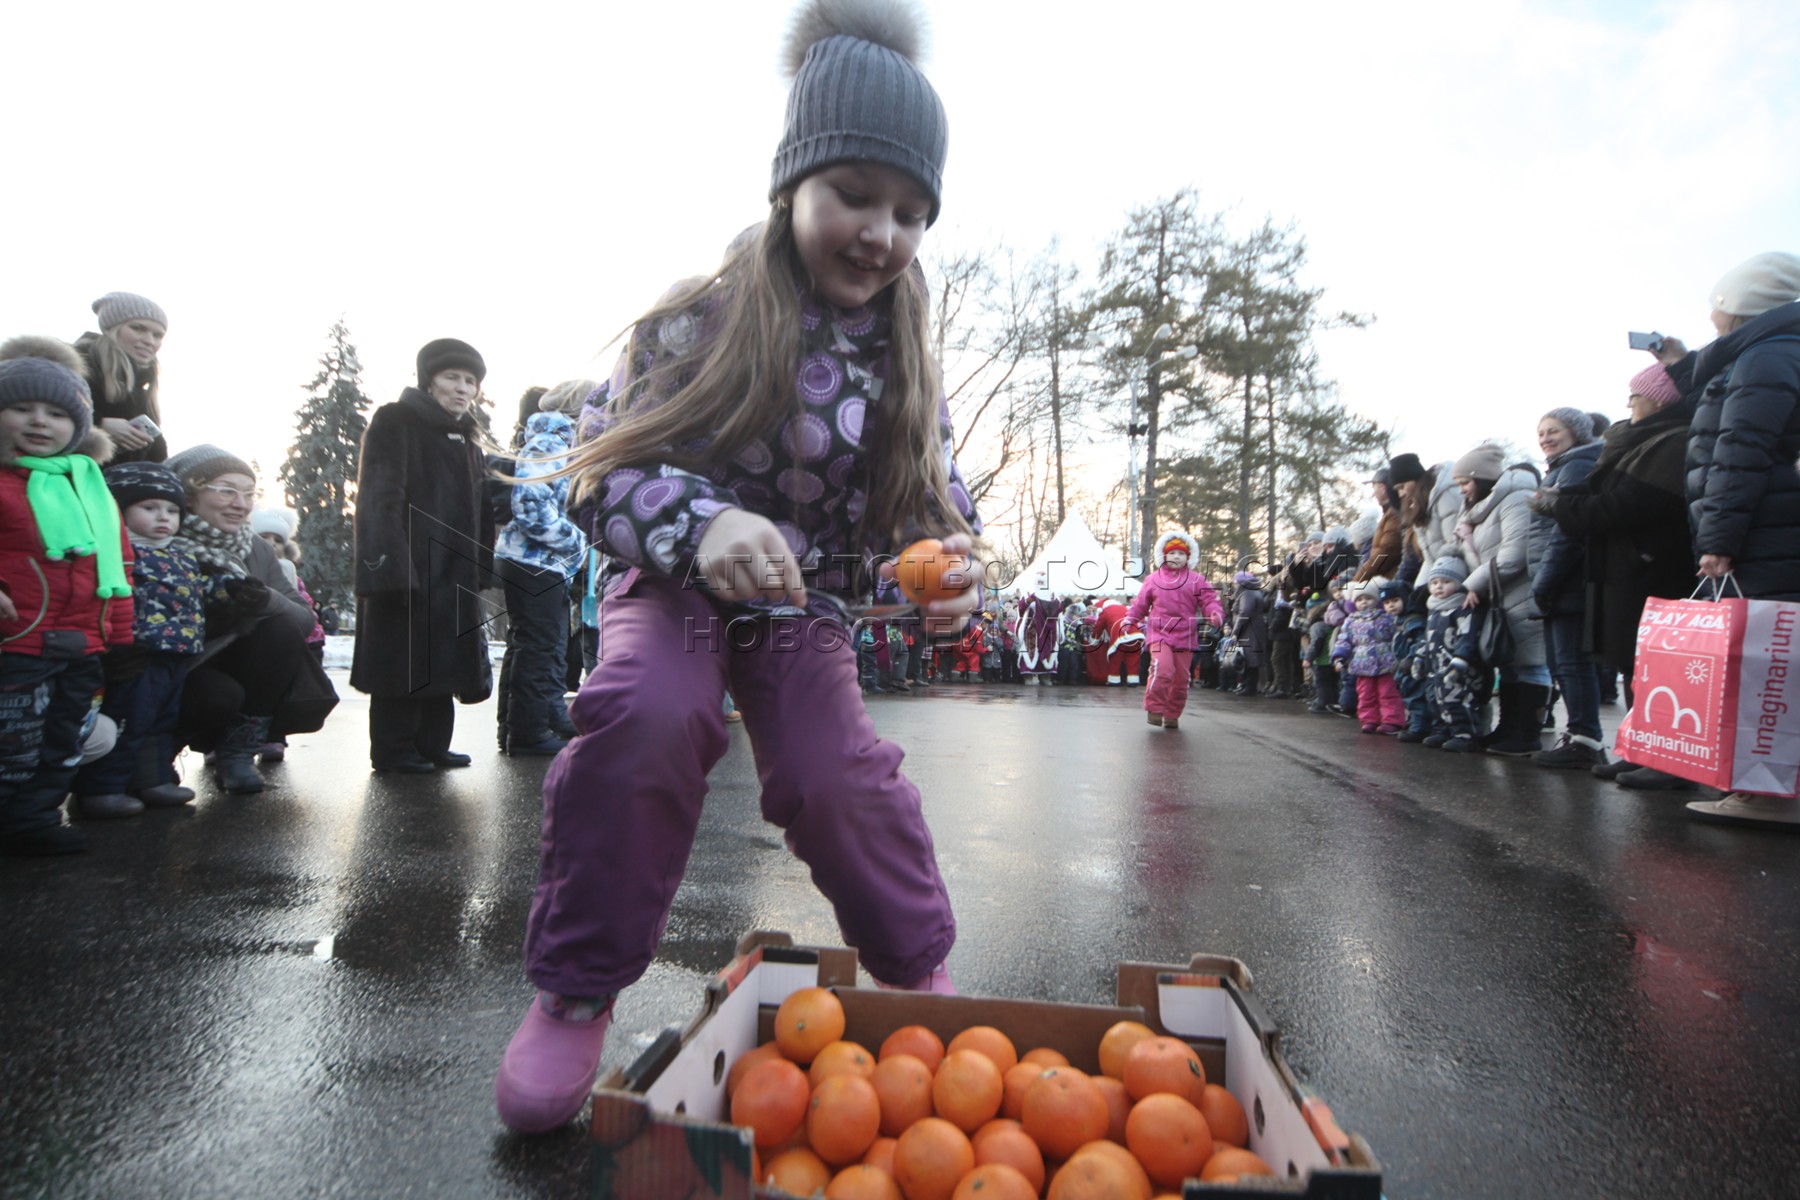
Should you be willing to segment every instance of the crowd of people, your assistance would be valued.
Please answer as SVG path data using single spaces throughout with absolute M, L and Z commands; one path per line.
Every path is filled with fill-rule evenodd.
M 376 771 L 426 775 L 471 761 L 451 748 L 456 707 L 493 694 L 484 623 L 465 600 L 498 577 L 513 611 L 499 705 L 503 751 L 553 757 L 545 780 L 541 869 L 526 928 L 526 972 L 536 990 L 495 1074 L 496 1110 L 512 1130 L 544 1133 L 575 1117 L 593 1085 L 615 998 L 652 962 L 699 825 L 707 773 L 725 752 L 733 699 L 755 752 L 763 808 L 834 908 L 845 941 L 881 986 L 947 993 L 955 923 L 919 798 L 858 693 L 953 675 L 1041 686 L 1078 679 L 1077 655 L 1143 684 L 1149 724 L 1178 731 L 1192 679 L 1256 696 L 1309 696 L 1315 712 L 1353 714 L 1365 732 L 1458 752 L 1532 754 L 1546 767 L 1588 767 L 1635 788 L 1681 786 L 1651 770 L 1607 761 L 1596 713 L 1604 679 L 1630 672 L 1637 614 L 1647 596 L 1686 596 L 1696 574 L 1733 575 L 1746 596 L 1800 599 L 1800 257 L 1764 254 L 1727 273 L 1711 297 L 1719 338 L 1692 355 L 1672 337 L 1630 385 L 1631 420 L 1606 427 L 1579 408 L 1553 408 L 1538 425 L 1542 468 L 1485 443 L 1450 463 L 1399 454 L 1372 483 L 1381 513 L 1364 539 L 1334 530 L 1309 535 L 1286 562 L 1211 584 L 1193 536 L 1166 535 L 1136 596 L 1062 604 L 1043 586 L 981 612 L 980 519 L 956 461 L 916 253 L 939 212 L 949 124 L 939 97 L 914 60 L 908 12 L 809 1 L 788 34 L 791 89 L 763 220 L 733 241 L 716 273 L 678 284 L 638 319 L 613 376 L 526 395 L 509 446 L 488 445 L 475 414 L 487 363 L 470 343 L 438 338 L 417 352 L 416 384 L 372 414 L 362 446 L 355 517 L 356 646 L 350 683 L 369 695 L 369 760 Z M 288 556 L 293 526 L 259 516 L 257 472 L 229 449 L 198 443 L 170 455 L 156 385 L 167 314 L 145 297 L 115 291 L 94 304 L 100 328 L 77 342 L 15 337 L 0 349 L 0 846 L 27 856 L 73 852 L 86 840 L 61 814 L 107 818 L 194 799 L 173 773 L 179 746 L 209 753 L 226 792 L 255 792 L 286 735 L 318 729 L 338 698 L 320 664 L 321 623 Z M 928 535 L 954 560 L 942 593 L 896 626 L 856 621 L 850 606 L 898 596 L 882 560 Z M 1706 803 L 1714 815 L 1794 822 L 1793 801 L 1734 795 Z M 590 627 L 606 651 L 565 706 L 571 659 L 586 661 Z M 1554 686 L 1564 698 L 1564 738 L 1545 750 L 1540 734 Z M 573 596 L 584 633 L 569 652 Z

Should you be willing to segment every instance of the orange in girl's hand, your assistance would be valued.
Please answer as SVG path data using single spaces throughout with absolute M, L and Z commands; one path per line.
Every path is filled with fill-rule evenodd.
M 941 540 L 928 538 L 915 542 L 902 551 L 895 563 L 895 578 L 901 590 L 911 602 L 923 606 L 937 600 L 953 599 L 966 590 L 967 585 L 959 587 L 948 586 L 944 581 L 946 571 L 967 569 L 969 563 L 965 555 L 945 553 Z

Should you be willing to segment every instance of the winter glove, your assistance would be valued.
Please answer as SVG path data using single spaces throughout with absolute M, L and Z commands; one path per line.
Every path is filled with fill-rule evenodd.
M 262 580 L 250 577 L 230 577 L 223 580 L 206 607 L 206 635 L 209 640 L 242 633 L 252 628 L 266 611 L 269 601 L 269 590 Z
M 1414 656 L 1408 660 L 1408 666 L 1410 677 L 1416 681 L 1423 681 L 1428 677 L 1429 671 L 1424 655 L 1420 654 Z
M 1452 658 L 1446 671 L 1446 681 L 1452 685 L 1459 687 L 1465 685 L 1469 665 L 1466 660 L 1459 658 Z
M 233 613 L 240 618 L 249 618 L 262 615 L 269 606 L 269 588 L 260 578 L 252 577 L 227 579 L 222 586 L 229 597 Z
M 1532 493 L 1527 502 L 1531 511 L 1540 515 L 1548 516 L 1553 515 L 1555 502 L 1562 492 L 1557 488 L 1538 488 Z

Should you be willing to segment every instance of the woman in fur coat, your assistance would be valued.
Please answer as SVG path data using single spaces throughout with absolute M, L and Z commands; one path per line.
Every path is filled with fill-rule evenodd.
M 486 365 L 476 349 L 456 339 L 437 339 L 421 349 L 417 357 L 417 385 L 372 415 L 362 443 L 355 528 L 358 615 L 351 684 L 370 696 L 370 759 L 374 770 L 418 773 L 469 765 L 470 757 L 450 751 L 455 702 L 478 703 L 491 694 L 492 676 L 484 630 L 473 600 L 492 570 L 493 529 L 483 503 L 484 458 L 473 413 Z

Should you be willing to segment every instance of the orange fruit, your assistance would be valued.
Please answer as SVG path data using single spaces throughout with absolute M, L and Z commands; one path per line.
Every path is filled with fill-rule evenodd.
M 1189 1176 L 1198 1174 L 1213 1153 L 1213 1140 L 1205 1118 L 1197 1107 L 1181 1097 L 1166 1093 L 1153 1093 L 1133 1106 L 1127 1121 L 1127 1146 L 1155 1183 L 1165 1187 L 1177 1187 Z
M 934 538 L 926 538 L 912 543 L 901 552 L 895 563 L 895 578 L 902 592 L 915 604 L 924 605 L 936 600 L 956 598 L 965 589 L 947 586 L 942 578 L 947 570 L 967 568 L 969 562 L 965 556 L 944 553 L 942 542 Z
M 1208 1083 L 1203 1090 L 1203 1097 L 1199 1106 L 1215 1141 L 1241 1148 L 1248 1145 L 1248 1120 L 1244 1108 L 1232 1093 L 1218 1084 Z
M 1147 1191 L 1140 1189 L 1129 1168 L 1116 1159 L 1101 1154 L 1084 1154 L 1070 1159 L 1057 1170 L 1049 1185 L 1046 1200 L 1127 1200 L 1134 1195 L 1149 1196 Z
M 1041 1192 L 1045 1181 L 1046 1169 L 1042 1152 L 1036 1143 L 1016 1125 L 998 1125 L 991 1123 L 976 1134 L 973 1143 L 976 1164 L 1003 1163 L 1019 1171 L 1032 1184 L 1033 1196 Z
M 926 1067 L 929 1072 L 935 1072 L 945 1053 L 944 1042 L 928 1028 L 916 1024 L 902 1027 L 896 1030 L 884 1040 L 879 1050 L 878 1058 L 884 1060 L 896 1054 L 907 1054 L 919 1059 Z
M 839 1167 L 859 1160 L 878 1135 L 881 1117 L 879 1101 L 872 1083 L 858 1075 L 836 1075 L 826 1079 L 814 1089 L 807 1109 L 806 1128 L 810 1147 L 826 1162 Z
M 751 1068 L 763 1061 L 782 1057 L 778 1046 L 772 1041 L 756 1046 L 739 1057 L 732 1065 L 728 1073 L 726 1083 L 728 1099 L 734 1095 L 743 1076 Z
M 826 1045 L 814 1058 L 808 1071 L 809 1084 L 816 1089 L 824 1079 L 836 1074 L 855 1074 L 866 1079 L 872 1076 L 877 1060 L 862 1046 L 854 1042 L 839 1040 Z
M 1001 1108 L 1002 1115 L 1016 1120 L 1020 1117 L 1025 1092 L 1048 1068 L 1038 1063 L 1022 1060 L 1003 1074 L 1003 1096 Z
M 946 1048 L 947 1052 L 966 1049 L 972 1049 L 986 1055 L 1003 1074 L 1018 1063 L 1018 1054 L 1012 1041 L 1001 1031 L 991 1026 L 971 1026 L 956 1034 Z
M 1091 1076 L 1095 1087 L 1099 1090 L 1109 1109 L 1109 1124 L 1106 1136 L 1110 1140 L 1122 1146 L 1125 1142 L 1125 1125 L 1132 1101 L 1122 1081 L 1107 1075 Z
M 863 1157 L 862 1162 L 880 1169 L 892 1176 L 894 1157 L 897 1141 L 894 1137 L 878 1136 Z
M 933 1079 L 931 1092 L 935 1113 L 955 1125 L 966 1134 L 973 1131 L 999 1113 L 1003 1098 L 1004 1086 L 1001 1072 L 987 1055 L 971 1049 L 953 1049 L 948 1052 Z
M 756 1146 L 778 1147 L 795 1134 L 805 1119 L 810 1095 L 805 1076 L 798 1067 L 784 1059 L 770 1059 L 756 1065 L 743 1076 L 737 1091 L 731 1100 L 731 1120 L 733 1124 L 751 1128 Z
M 977 1143 L 984 1137 L 997 1130 L 1008 1129 L 1022 1131 L 1022 1127 L 1018 1121 L 1004 1116 L 997 1116 L 979 1127 L 975 1132 L 970 1135 L 972 1142 Z
M 1227 1146 L 1218 1150 L 1207 1162 L 1200 1172 L 1200 1179 L 1209 1182 L 1230 1182 L 1244 1175 L 1259 1175 L 1272 1176 L 1276 1173 L 1263 1159 L 1249 1150 L 1236 1147 Z
M 1139 1041 L 1127 1051 L 1121 1077 L 1133 1099 L 1139 1101 L 1149 1095 L 1160 1092 L 1176 1094 L 1198 1107 L 1204 1096 L 1205 1072 L 1197 1053 L 1184 1042 L 1172 1037 L 1153 1036 Z
M 1105 1138 L 1110 1122 L 1110 1112 L 1105 1100 L 1086 1073 L 1069 1067 L 1045 1070 L 1025 1093 L 1020 1120 L 1025 1132 L 1035 1140 L 1049 1158 L 1067 1159 L 1083 1144 Z
M 927 1117 L 917 1122 L 898 1138 L 894 1156 L 894 1176 L 907 1200 L 950 1200 L 958 1181 L 974 1167 L 974 1151 L 965 1133 L 949 1122 L 937 1117 Z
M 1049 1047 L 1036 1047 L 1020 1056 L 1020 1063 L 1028 1062 L 1039 1063 L 1045 1067 L 1062 1066 L 1070 1065 L 1069 1059 L 1061 1052 Z
M 815 1154 L 806 1148 L 794 1148 L 773 1157 L 765 1167 L 762 1182 L 797 1196 L 811 1196 L 831 1180 L 831 1169 Z
M 901 1191 L 892 1176 L 879 1168 L 865 1164 L 854 1164 L 843 1169 L 824 1187 L 825 1200 L 903 1200 Z
M 1132 1182 L 1133 1193 L 1142 1200 L 1149 1200 L 1153 1191 L 1152 1182 L 1141 1164 L 1123 1145 L 1104 1140 L 1098 1140 L 1082 1146 L 1070 1160 L 1091 1156 L 1096 1156 L 1114 1161 L 1121 1166 Z
M 1123 1067 L 1126 1055 L 1137 1042 L 1156 1035 L 1148 1026 L 1136 1021 L 1125 1020 L 1115 1024 L 1103 1035 L 1098 1048 L 1098 1058 L 1101 1074 L 1118 1079 L 1123 1079 Z
M 1035 1200 L 1039 1192 L 1022 1173 L 1012 1166 L 1002 1163 L 979 1164 L 961 1179 L 952 1194 L 952 1200 Z
M 846 1021 L 841 1003 L 833 993 L 819 986 L 798 989 L 778 1006 L 774 1024 L 775 1040 L 785 1058 L 802 1065 L 810 1064 L 822 1049 L 843 1037 Z
M 920 1060 L 908 1054 L 897 1054 L 883 1059 L 876 1065 L 870 1080 L 879 1101 L 881 1117 L 880 1132 L 888 1137 L 896 1137 L 915 1121 L 933 1114 L 932 1074 Z

